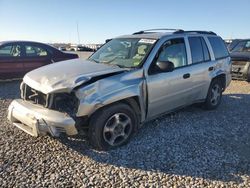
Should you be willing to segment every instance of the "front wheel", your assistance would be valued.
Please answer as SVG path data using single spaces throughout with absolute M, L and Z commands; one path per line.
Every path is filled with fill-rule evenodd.
M 210 110 L 216 109 L 220 104 L 221 103 L 222 93 L 222 88 L 220 80 L 216 79 L 217 80 L 213 80 L 209 88 L 206 100 L 204 104 L 205 109 Z
M 121 103 L 119 104 L 115 104 L 104 108 L 98 111 L 91 117 L 90 121 L 89 134 L 89 138 L 92 145 L 99 150 L 105 150 L 112 149 L 127 143 L 130 138 L 135 131 L 138 124 L 138 119 L 131 107 L 126 104 Z

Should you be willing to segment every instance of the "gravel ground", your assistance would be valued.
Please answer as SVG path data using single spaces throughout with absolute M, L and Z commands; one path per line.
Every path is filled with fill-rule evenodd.
M 6 110 L 11 101 L 19 96 L 19 82 L 0 83 L 0 187 L 117 187 L 232 187 L 250 187 L 250 84 L 234 80 L 224 94 L 221 106 L 216 111 L 205 111 L 198 107 L 194 106 L 186 108 L 178 112 L 164 116 L 148 123 L 143 126 L 137 135 L 126 146 L 107 152 L 97 152 L 89 144 L 87 139 L 66 138 L 56 139 L 47 136 L 34 138 L 24 133 L 13 126 L 6 120 Z

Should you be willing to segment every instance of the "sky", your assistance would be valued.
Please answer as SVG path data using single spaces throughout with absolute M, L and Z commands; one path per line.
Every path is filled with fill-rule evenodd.
M 63 43 L 78 43 L 80 38 L 80 43 L 86 44 L 93 43 L 102 43 L 107 39 L 121 35 L 128 34 L 145 29 L 160 28 L 178 28 L 186 30 L 210 30 L 227 39 L 236 38 L 250 38 L 250 0 L 168 0 L 93 0 L 89 1 L 79 0 L 0 0 L 0 41 L 7 40 L 28 40 L 51 43 L 59 42 Z

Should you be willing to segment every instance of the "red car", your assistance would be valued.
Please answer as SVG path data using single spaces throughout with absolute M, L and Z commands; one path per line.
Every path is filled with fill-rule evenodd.
M 39 67 L 52 63 L 60 61 L 78 58 L 77 54 L 66 53 L 59 50 L 51 46 L 42 43 L 25 41 L 7 41 L 5 42 L 0 42 L 0 80 L 3 80 L 17 78 L 21 78 L 28 72 Z

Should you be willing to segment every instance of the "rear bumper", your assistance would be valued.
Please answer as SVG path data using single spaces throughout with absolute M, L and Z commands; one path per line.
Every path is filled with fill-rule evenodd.
M 43 135 L 47 133 L 51 134 L 53 136 L 59 136 L 63 132 L 69 135 L 74 135 L 78 134 L 77 130 L 75 126 L 75 122 L 72 118 L 67 115 L 63 113 L 48 109 L 41 106 L 30 103 L 21 99 L 15 99 L 10 105 L 8 109 L 8 119 L 17 127 L 29 134 L 36 137 L 39 135 Z

